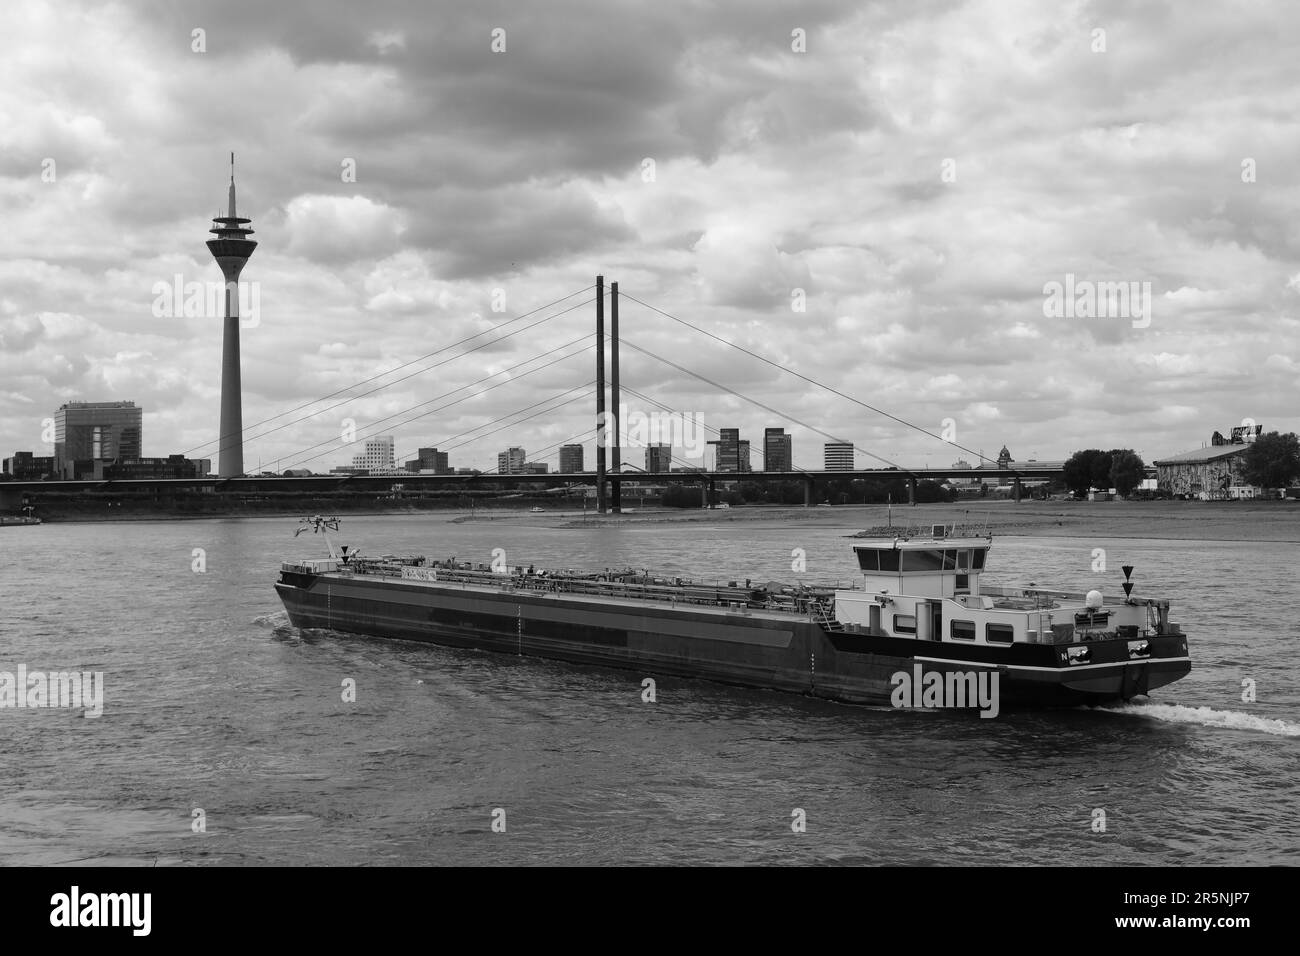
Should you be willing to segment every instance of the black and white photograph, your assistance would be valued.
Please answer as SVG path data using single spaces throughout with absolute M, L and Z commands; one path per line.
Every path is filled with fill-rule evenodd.
M 1184 873 L 1159 893 L 1120 881 L 1053 904 L 1135 943 L 1173 927 L 1239 946 L 1250 927 L 1251 872 L 1300 860 L 1297 560 L 1300 550 L 1300 17 L 1287 3 L 1084 0 L 746 0 L 417 2 L 413 0 L 21 0 L 5 7 L 0 83 L 0 865 L 36 870 L 62 888 L 24 921 L 141 938 L 166 908 L 146 894 L 113 896 L 115 872 L 425 867 L 1063 868 Z

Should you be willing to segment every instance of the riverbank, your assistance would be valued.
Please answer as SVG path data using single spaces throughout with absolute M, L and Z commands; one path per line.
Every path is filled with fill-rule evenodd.
M 745 507 L 711 511 L 695 510 L 679 515 L 607 516 L 569 523 L 574 527 L 667 521 L 709 524 L 757 521 L 789 526 L 845 527 L 854 532 L 866 529 L 885 534 L 890 524 L 900 528 L 941 524 L 987 524 L 992 534 L 1041 537 L 1094 537 L 1232 541 L 1300 541 L 1300 502 L 1262 500 L 1214 502 L 1183 501 L 1111 502 L 1065 501 L 995 501 L 972 508 L 969 503 L 928 504 L 914 507 L 877 505 L 798 508 Z
M 1184 540 L 1300 542 L 1300 502 L 1263 500 L 1215 502 L 1177 501 L 1126 502 L 1048 501 L 991 501 L 972 508 L 969 503 L 930 504 L 913 507 L 876 505 L 823 507 L 746 506 L 712 510 L 652 508 L 612 516 L 551 505 L 540 513 L 522 505 L 461 509 L 378 506 L 337 511 L 347 520 L 376 516 L 407 516 L 432 522 L 518 524 L 573 530 L 662 524 L 712 526 L 754 523 L 768 528 L 793 527 L 843 528 L 847 535 L 867 529 L 886 534 L 890 525 L 901 528 L 939 524 L 986 524 L 994 535 L 1042 537 L 1133 538 Z M 224 520 L 232 518 L 271 518 L 293 521 L 308 513 L 337 513 L 328 509 L 239 510 L 219 513 L 124 512 L 112 509 L 47 519 L 47 523 L 118 521 Z

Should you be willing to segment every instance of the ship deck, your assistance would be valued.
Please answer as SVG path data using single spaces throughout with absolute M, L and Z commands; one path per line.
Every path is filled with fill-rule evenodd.
M 768 612 L 782 619 L 833 620 L 834 588 L 829 586 L 783 586 L 778 590 L 771 588 L 771 582 L 743 587 L 737 584 L 713 585 L 677 579 L 669 582 L 627 572 L 616 572 L 609 577 L 562 572 L 505 573 L 458 567 L 364 560 L 328 574 L 339 579 L 363 580 L 370 578 L 406 584 L 450 585 L 483 592 L 581 598 L 627 605 L 664 605 L 745 613 Z M 631 574 L 638 579 L 626 580 Z

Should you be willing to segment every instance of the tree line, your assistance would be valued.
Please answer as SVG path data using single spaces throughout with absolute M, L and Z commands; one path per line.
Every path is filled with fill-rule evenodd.
M 1074 453 L 1063 465 L 1065 485 L 1078 497 L 1084 497 L 1091 488 L 1114 489 L 1122 498 L 1131 496 L 1145 476 L 1145 462 L 1131 449 L 1084 449 Z M 1241 474 L 1249 484 L 1264 488 L 1285 488 L 1300 477 L 1300 440 L 1295 433 L 1282 434 L 1275 431 L 1260 435 L 1247 447 L 1242 460 Z

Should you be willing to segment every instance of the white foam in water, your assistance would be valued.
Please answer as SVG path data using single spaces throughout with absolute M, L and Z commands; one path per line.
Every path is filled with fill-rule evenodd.
M 1141 716 L 1168 722 L 1197 724 L 1203 726 L 1262 732 L 1279 736 L 1300 737 L 1300 725 L 1283 720 L 1266 718 L 1247 713 L 1215 710 L 1209 707 L 1190 707 L 1182 705 L 1160 704 L 1126 704 L 1113 707 L 1101 707 L 1096 709 L 1110 713 Z

